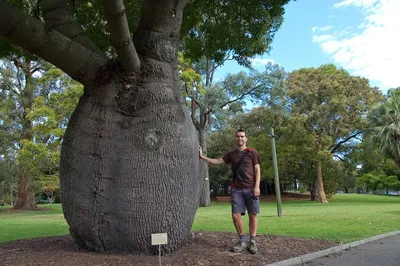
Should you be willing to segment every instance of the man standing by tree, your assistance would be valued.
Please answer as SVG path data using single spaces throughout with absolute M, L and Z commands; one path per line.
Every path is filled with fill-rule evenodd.
M 239 235 L 240 239 L 236 246 L 232 247 L 232 251 L 238 253 L 247 247 L 250 254 L 257 254 L 257 248 L 255 238 L 258 224 L 257 215 L 259 211 L 260 179 L 260 159 L 256 150 L 246 147 L 247 141 L 247 137 L 245 131 L 242 129 L 238 129 L 235 134 L 236 138 L 236 149 L 217 159 L 209 158 L 203 155 L 201 147 L 199 147 L 200 154 L 200 158 L 211 164 L 231 164 L 233 175 L 233 182 L 231 188 L 232 219 L 235 227 Z M 250 239 L 247 245 L 246 238 L 244 231 L 244 225 L 241 216 L 245 214 L 246 208 L 249 216 L 249 221 Z

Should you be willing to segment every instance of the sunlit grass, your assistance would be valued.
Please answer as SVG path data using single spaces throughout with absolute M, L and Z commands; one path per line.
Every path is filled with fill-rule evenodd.
M 319 204 L 314 202 L 304 201 L 284 201 L 282 204 L 282 216 L 277 218 L 277 204 L 268 202 L 261 204 L 261 212 L 258 217 L 259 221 L 259 234 L 267 234 L 282 235 L 305 238 L 324 239 L 345 242 L 349 242 L 384 233 L 400 230 L 400 196 L 394 196 L 362 195 L 354 194 L 338 194 L 334 198 L 330 199 L 328 204 Z M 230 203 L 213 203 L 211 208 L 200 208 L 197 213 L 193 226 L 193 230 L 203 231 L 235 231 L 231 220 Z M 247 230 L 248 219 L 244 216 L 244 221 Z
M 266 234 L 283 235 L 304 238 L 324 239 L 345 242 L 349 242 L 384 233 L 400 230 L 400 196 L 388 196 L 345 194 L 339 194 L 329 200 L 329 204 L 320 204 L 308 201 L 282 201 L 282 217 L 277 217 L 277 207 L 275 202 L 261 202 L 261 212 L 259 216 L 259 234 Z M 60 203 L 50 205 L 40 205 L 40 210 L 22 212 L 6 211 L 7 207 L 0 207 L 0 242 L 28 238 L 68 234 L 68 226 L 63 216 Z M 196 231 L 217 231 L 234 232 L 231 216 L 231 208 L 229 203 L 218 203 L 213 202 L 211 207 L 202 208 L 198 209 L 192 229 Z M 248 220 L 246 215 L 244 221 L 247 229 Z

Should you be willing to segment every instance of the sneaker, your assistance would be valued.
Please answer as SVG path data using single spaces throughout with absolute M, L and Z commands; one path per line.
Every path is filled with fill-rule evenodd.
M 233 247 L 232 247 L 231 251 L 236 253 L 240 253 L 241 252 L 245 249 L 246 249 L 246 245 L 247 246 L 245 241 L 240 241 Z
M 257 246 L 255 240 L 250 240 L 247 246 L 248 252 L 251 254 L 256 254 L 258 251 Z

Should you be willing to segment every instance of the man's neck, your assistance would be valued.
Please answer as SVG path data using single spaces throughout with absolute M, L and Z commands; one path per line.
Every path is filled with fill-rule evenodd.
M 242 151 L 246 149 L 246 146 L 237 146 L 237 150 Z

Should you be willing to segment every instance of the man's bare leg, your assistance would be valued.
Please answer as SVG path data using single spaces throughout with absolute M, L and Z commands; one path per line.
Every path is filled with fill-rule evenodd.
M 237 232 L 239 234 L 240 240 L 232 249 L 231 251 L 238 253 L 239 253 L 246 249 L 247 245 L 246 240 L 244 233 L 244 225 L 240 213 L 233 213 L 232 216 L 233 222 Z
M 251 236 L 255 237 L 257 233 L 258 225 L 258 219 L 256 214 L 249 214 L 249 224 L 250 236 Z
M 244 225 L 242 220 L 241 215 L 240 213 L 233 213 L 232 216 L 233 222 L 237 232 L 240 235 L 244 235 Z
M 255 239 L 257 231 L 258 223 L 258 219 L 256 214 L 249 214 L 249 221 L 250 239 L 247 248 L 250 254 L 254 254 L 258 253 L 258 251 Z

